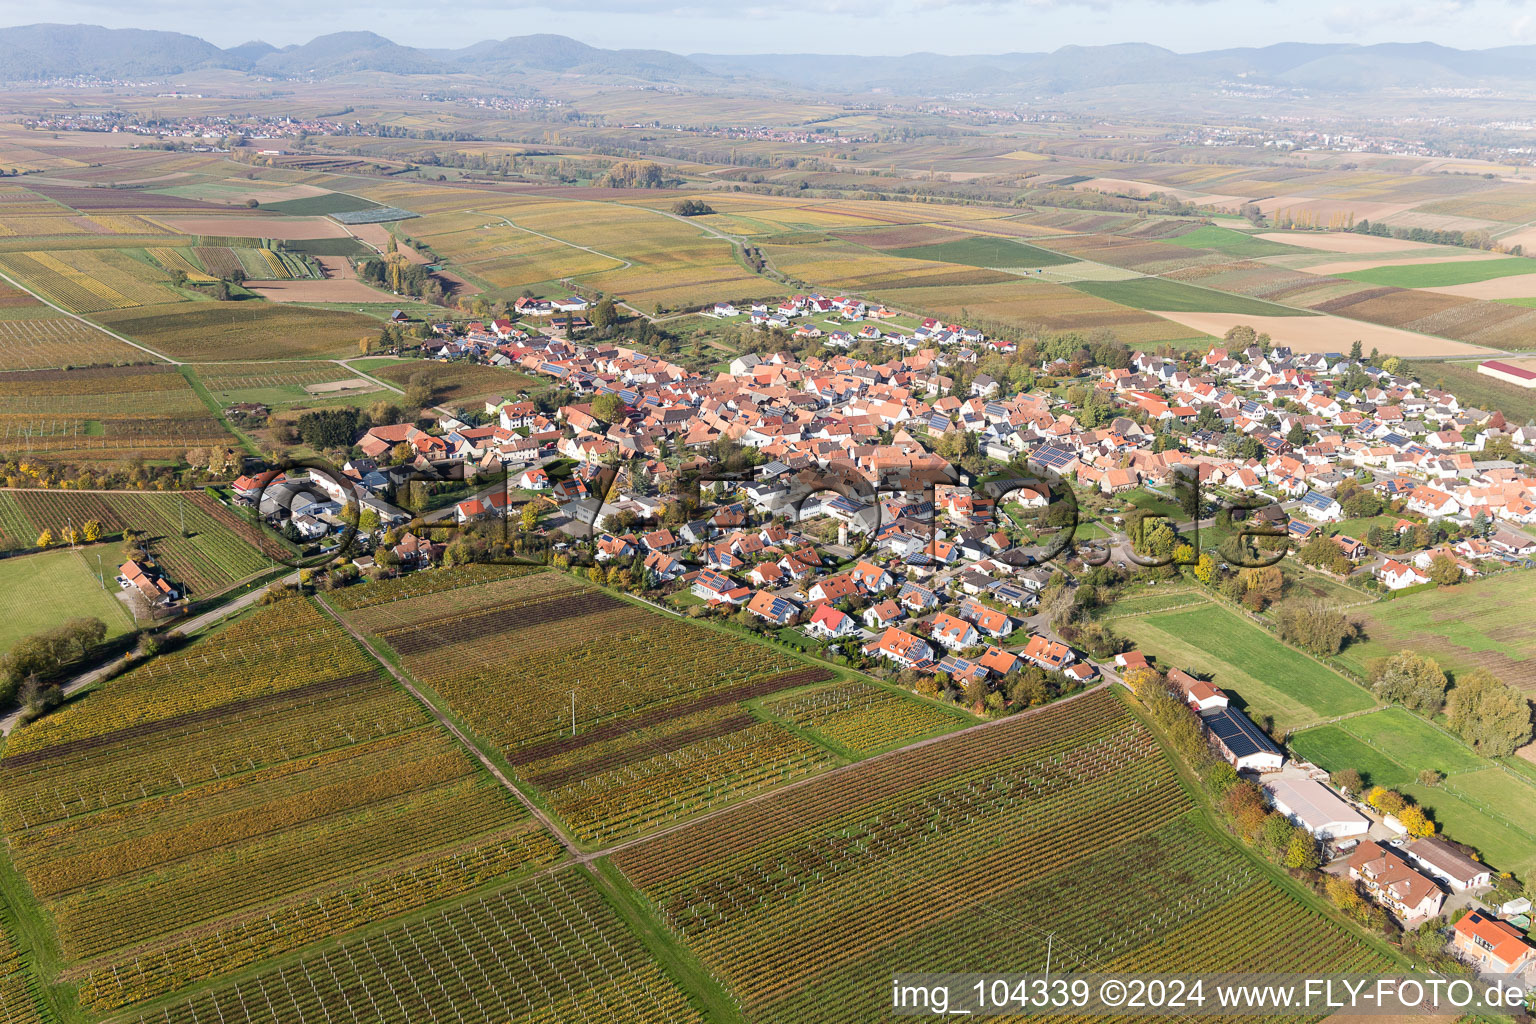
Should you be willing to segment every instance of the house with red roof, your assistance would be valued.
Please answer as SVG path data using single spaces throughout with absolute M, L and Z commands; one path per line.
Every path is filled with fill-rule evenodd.
M 1495 917 L 1488 910 L 1474 909 L 1465 914 L 1454 926 L 1453 945 L 1463 957 L 1488 973 L 1517 974 L 1536 963 L 1536 948 L 1512 925 Z
M 856 635 L 860 632 L 857 621 L 850 615 L 840 611 L 829 604 L 823 603 L 816 605 L 805 627 L 806 632 L 831 639 Z
M 1076 660 L 1076 654 L 1066 645 L 1038 634 L 1032 636 L 1025 648 L 1021 653 L 1023 658 L 1048 671 L 1061 671 Z
M 883 657 L 908 669 L 932 661 L 932 650 L 927 642 L 901 629 L 892 627 L 886 629 L 879 638 L 864 645 L 862 649 L 865 655 Z
M 894 601 L 888 598 L 874 604 L 864 611 L 863 618 L 866 626 L 872 629 L 884 629 L 901 620 L 905 615 L 903 609 Z

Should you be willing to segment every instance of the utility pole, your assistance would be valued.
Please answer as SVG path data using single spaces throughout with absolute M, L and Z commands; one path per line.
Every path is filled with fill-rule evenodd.
M 103 591 L 105 590 L 104 581 L 104 571 L 102 565 L 100 552 L 98 550 L 98 577 L 100 586 Z
M 1052 952 L 1054 933 L 1048 933 L 1048 940 L 1047 955 L 1045 965 L 1045 980 L 1048 985 L 1049 982 L 1049 975 Z
M 576 720 L 576 690 L 572 689 L 570 692 L 572 704 L 571 705 L 572 736 L 575 738 L 577 729 Z M 578 686 L 580 685 L 578 680 Z

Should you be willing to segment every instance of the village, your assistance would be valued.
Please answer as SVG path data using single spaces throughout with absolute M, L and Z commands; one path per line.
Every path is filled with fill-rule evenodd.
M 516 536 L 503 550 L 541 551 L 681 615 L 714 617 L 931 694 L 1004 713 L 1146 669 L 1148 658 L 1080 623 L 1064 626 L 1057 609 L 1090 580 L 1155 584 L 1175 560 L 1144 541 L 1159 522 L 1180 549 L 1227 504 L 1241 507 L 1305 568 L 1370 592 L 1395 593 L 1526 567 L 1536 544 L 1523 528 L 1536 522 L 1536 429 L 1472 407 L 1361 355 L 1295 353 L 1238 329 L 1224 344 L 1187 359 L 1131 351 L 1108 366 L 1080 351 L 1031 369 L 1051 384 L 1025 390 L 975 370 L 980 360 L 1017 350 L 964 325 L 923 320 L 910 331 L 877 327 L 897 315 L 850 299 L 803 296 L 742 310 L 725 303 L 705 311 L 841 346 L 874 339 L 892 351 L 883 363 L 839 353 L 801 358 L 787 351 L 735 357 L 722 372 L 700 373 L 631 347 L 583 342 L 585 299 L 519 299 L 516 319 L 438 325 L 422 351 L 428 359 L 468 359 L 519 370 L 544 386 L 485 403 L 483 421 L 371 426 L 358 437 L 338 482 L 318 474 L 248 474 L 235 484 L 235 496 L 324 550 L 352 525 L 342 511 L 354 499 L 363 511 L 352 579 L 452 564 L 455 537 Z M 1529 923 L 1528 901 L 1477 902 L 1490 888 L 1489 870 L 1440 836 L 1415 836 L 1308 762 L 1295 759 L 1212 683 L 1171 664 L 1157 668 L 1187 700 L 1213 748 L 1239 771 L 1262 781 L 1271 806 L 1314 837 L 1331 862 L 1405 926 L 1457 907 L 1454 942 L 1469 961 L 1506 974 L 1531 968 L 1536 951 L 1507 919 Z M 424 480 L 463 498 L 434 505 L 405 497 Z M 851 330 L 822 332 L 810 315 L 848 316 Z M 1057 517 L 1067 488 L 1080 538 Z M 1194 508 L 1180 507 L 1181 480 L 1198 488 Z

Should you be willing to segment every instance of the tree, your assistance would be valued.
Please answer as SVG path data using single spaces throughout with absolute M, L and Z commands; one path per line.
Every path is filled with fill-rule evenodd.
M 1403 827 L 1414 837 L 1423 837 L 1433 835 L 1435 831 L 1435 824 L 1418 805 L 1407 805 L 1396 816 Z
M 531 532 L 537 527 L 541 513 L 541 503 L 537 500 L 531 500 L 523 505 L 521 512 L 521 527 L 526 532 Z
M 42 549 L 48 548 L 56 541 L 52 530 L 45 527 L 39 534 L 36 539 L 36 547 Z
M 592 403 L 592 415 L 599 420 L 610 425 L 622 422 L 626 413 L 626 405 L 617 393 L 605 393 L 594 399 Z
M 1408 650 L 1402 650 L 1395 655 L 1371 661 L 1367 673 L 1373 695 L 1383 702 L 1402 704 L 1412 710 L 1429 715 L 1437 713 L 1444 704 L 1447 682 L 1444 672 L 1433 658 Z
M 407 384 L 403 399 L 408 408 L 418 409 L 427 408 L 434 404 L 436 394 L 435 381 L 435 376 L 427 371 L 423 370 L 412 375 Z
M 1282 863 L 1286 868 L 1294 870 L 1315 870 L 1321 863 L 1315 839 L 1303 829 L 1295 829 L 1282 856 Z
M 1439 586 L 1451 586 L 1459 583 L 1462 577 L 1462 570 L 1456 560 L 1447 554 L 1442 553 L 1434 556 L 1427 571 L 1429 578 Z
M 686 217 L 714 214 L 716 211 L 706 203 L 698 199 L 689 198 L 674 203 L 671 209 L 674 214 Z
M 601 330 L 605 330 L 617 323 L 617 316 L 616 307 L 613 299 L 605 297 L 596 304 L 591 313 L 589 318 L 594 328 Z
M 1378 785 L 1371 787 L 1366 794 L 1365 801 L 1368 805 L 1385 814 L 1395 815 L 1406 806 L 1406 802 L 1402 795 L 1390 789 Z
M 1257 603 L 1259 609 L 1276 600 L 1282 595 L 1285 583 L 1283 575 L 1278 565 L 1245 569 L 1242 574 L 1245 591 L 1249 596 L 1250 603 Z
M 1202 552 L 1193 570 L 1196 577 L 1203 584 L 1210 585 L 1214 579 L 1217 571 L 1217 564 L 1214 558 L 1207 552 Z
M 1489 757 L 1507 756 L 1530 740 L 1532 735 L 1532 705 L 1522 692 L 1504 684 L 1485 669 L 1477 669 L 1463 677 L 1458 677 L 1456 684 L 1447 696 L 1446 709 L 1450 726 L 1479 753 Z
M 1294 447 L 1302 447 L 1310 443 L 1312 439 L 1302 423 L 1298 420 L 1292 426 L 1286 434 L 1286 441 Z
M 413 460 L 415 456 L 415 449 L 408 443 L 403 441 L 394 445 L 390 451 L 391 462 L 395 465 L 403 465 Z
M 1358 795 L 1362 792 L 1363 782 L 1359 773 L 1354 769 L 1344 769 L 1331 773 L 1329 777 L 1333 785 L 1345 792 Z
M 1331 657 L 1358 634 L 1358 626 L 1341 610 L 1320 598 L 1291 599 L 1276 607 L 1276 620 L 1282 638 L 1320 657 Z
M 87 542 L 94 542 L 99 540 L 101 536 L 101 523 L 95 519 L 89 519 L 83 524 L 82 535 L 83 540 Z

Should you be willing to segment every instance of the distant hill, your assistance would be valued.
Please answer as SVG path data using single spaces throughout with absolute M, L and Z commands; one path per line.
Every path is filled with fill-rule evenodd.
M 208 67 L 244 66 L 242 62 L 198 37 L 171 32 L 130 29 L 106 29 L 98 26 L 40 24 L 0 29 L 0 80 L 21 81 L 86 75 L 108 78 L 160 77 Z
M 452 72 L 492 78 L 534 71 L 679 84 L 704 89 L 736 83 L 745 88 L 772 86 L 818 92 L 860 93 L 878 90 L 907 95 L 939 95 L 960 92 L 1027 98 L 1126 87 L 1209 87 L 1235 81 L 1349 95 L 1382 89 L 1486 86 L 1536 88 L 1536 46 L 1510 46 L 1481 51 L 1458 50 L 1429 42 L 1370 45 L 1289 43 L 1182 54 L 1146 43 L 1065 47 L 1049 53 L 1008 53 L 961 56 L 919 53 L 895 57 L 857 57 L 802 54 L 683 55 L 657 50 L 598 48 L 564 36 L 543 34 L 485 41 L 457 49 L 425 49 L 402 45 L 370 31 L 339 32 L 280 49 L 256 40 L 224 50 L 196 37 L 170 32 L 107 29 L 95 26 L 44 24 L 0 29 L 0 80 L 21 81 L 81 75 L 127 79 L 161 77 L 208 68 L 230 68 L 279 77 L 327 77 L 363 72 L 428 75 Z

